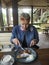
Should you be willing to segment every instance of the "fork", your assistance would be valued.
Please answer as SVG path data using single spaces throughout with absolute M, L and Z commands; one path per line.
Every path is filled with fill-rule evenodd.
M 19 48 L 24 51 L 25 49 L 20 45 L 19 44 Z

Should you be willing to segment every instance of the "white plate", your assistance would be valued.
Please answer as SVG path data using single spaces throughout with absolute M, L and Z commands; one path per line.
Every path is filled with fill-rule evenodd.
M 3 63 L 8 62 L 10 61 L 12 57 L 10 55 L 6 55 L 3 59 L 2 63 L 3 61 Z

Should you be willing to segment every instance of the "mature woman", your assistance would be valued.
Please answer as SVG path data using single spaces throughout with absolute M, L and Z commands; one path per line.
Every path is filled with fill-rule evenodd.
M 30 20 L 30 17 L 28 13 L 22 13 L 20 17 L 20 23 L 22 24 L 18 25 L 15 25 L 17 26 L 13 27 L 11 39 L 11 42 L 14 43 L 14 44 L 16 47 L 21 45 L 23 47 L 34 47 L 39 48 L 35 45 L 37 44 L 39 40 L 38 33 L 35 27 L 29 24 Z

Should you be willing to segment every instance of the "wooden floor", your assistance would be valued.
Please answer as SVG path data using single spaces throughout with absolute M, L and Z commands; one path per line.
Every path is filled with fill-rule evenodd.
M 39 41 L 38 46 L 41 48 L 39 49 L 45 48 L 49 48 L 49 35 L 48 35 L 41 33 L 39 35 Z

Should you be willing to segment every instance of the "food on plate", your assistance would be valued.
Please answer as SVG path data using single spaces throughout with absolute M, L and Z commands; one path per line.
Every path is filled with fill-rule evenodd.
M 28 55 L 30 56 L 25 59 L 28 61 L 34 60 L 34 55 Z
M 21 58 L 20 54 L 19 56 L 18 54 L 16 58 Z
M 17 58 L 23 58 L 28 57 L 31 53 L 32 52 L 28 49 L 24 49 L 26 50 L 19 52 L 19 55 L 17 55 Z
M 16 58 L 24 58 L 29 56 L 29 54 L 28 53 L 24 53 L 16 56 L 18 57 Z
M 24 51 L 26 53 L 31 54 L 31 51 L 30 50 L 26 48 Z

